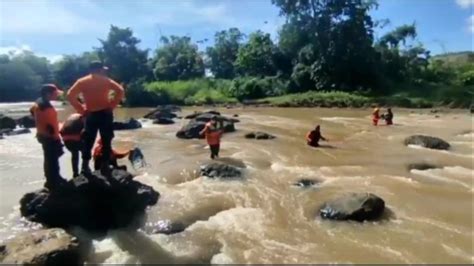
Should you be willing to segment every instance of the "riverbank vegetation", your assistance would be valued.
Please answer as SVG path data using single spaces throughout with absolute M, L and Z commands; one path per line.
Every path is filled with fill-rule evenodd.
M 277 39 L 261 31 L 245 34 L 236 28 L 216 32 L 212 44 L 205 49 L 199 49 L 208 39 L 195 41 L 186 36 L 163 36 L 155 52 L 138 48 L 140 40 L 135 37 L 131 29 L 112 26 L 105 39 L 101 39 L 99 47 L 79 55 L 66 55 L 58 62 L 52 63 L 29 52 L 0 56 L 0 102 L 30 100 L 36 97 L 40 83 L 55 82 L 65 89 L 69 88 L 76 79 L 87 72 L 87 64 L 93 60 L 102 60 L 110 69 L 110 76 L 126 86 L 126 106 L 152 106 L 160 104 L 173 104 L 190 105 L 235 103 L 248 101 L 267 102 L 281 106 L 361 106 L 373 103 L 411 107 L 427 107 L 435 105 L 448 105 L 452 107 L 466 107 L 472 104 L 474 92 L 474 52 L 464 52 L 434 56 L 419 42 L 415 24 L 398 26 L 392 25 L 386 20 L 374 20 L 369 13 L 378 6 L 376 1 L 355 0 L 345 1 L 299 0 L 292 1 L 272 0 L 286 21 L 279 29 Z M 376 38 L 376 33 L 383 28 L 386 34 Z

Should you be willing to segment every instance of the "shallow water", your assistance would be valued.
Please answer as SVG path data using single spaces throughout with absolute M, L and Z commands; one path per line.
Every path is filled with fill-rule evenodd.
M 149 211 L 148 222 L 153 223 L 165 219 L 182 222 L 189 226 L 184 232 L 170 236 L 116 231 L 103 241 L 94 242 L 95 255 L 90 258 L 91 263 L 309 263 L 473 263 L 473 257 L 473 122 L 472 117 L 464 111 L 443 112 L 438 119 L 427 110 L 395 110 L 395 126 L 370 126 L 370 110 L 354 109 L 310 109 L 247 108 L 220 110 L 227 115 L 239 114 L 240 123 L 236 124 L 238 131 L 223 136 L 221 156 L 228 160 L 242 160 L 246 165 L 246 180 L 225 182 L 200 178 L 197 172 L 200 164 L 208 160 L 208 151 L 203 140 L 179 140 L 174 134 L 186 120 L 180 120 L 174 125 L 162 126 L 145 123 L 142 130 L 118 132 L 113 146 L 124 148 L 141 147 L 149 165 L 137 179 L 155 187 L 162 194 L 158 204 Z M 40 147 L 31 134 L 0 139 L 0 240 L 32 227 L 18 218 L 18 201 L 23 194 L 42 186 Z M 383 197 L 391 215 L 387 221 L 363 223 L 322 221 L 316 214 L 323 202 L 349 192 L 371 192 Z M 414 134 L 425 134 L 443 138 L 452 144 L 451 151 L 436 151 L 403 145 L 403 138 Z M 316 149 L 305 146 L 303 135 L 316 124 L 321 124 L 323 135 L 330 140 L 325 148 Z M 246 140 L 242 135 L 251 130 L 265 131 L 278 137 L 274 140 Z M 116 111 L 116 119 L 143 116 L 149 109 L 121 109 Z M 301 178 L 314 179 L 322 182 L 313 188 L 303 189 L 291 185 Z M 407 169 L 408 164 L 422 162 L 433 164 L 441 168 L 423 171 Z M 69 158 L 68 153 L 61 158 L 62 174 L 70 173 Z M 16 105 L 0 106 L 0 111 L 22 109 Z M 66 108 L 60 114 L 63 119 L 70 110 Z M 183 109 L 184 116 L 195 109 Z

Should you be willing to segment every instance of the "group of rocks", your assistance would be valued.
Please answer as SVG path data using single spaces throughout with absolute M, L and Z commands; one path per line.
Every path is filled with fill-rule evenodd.
M 35 121 L 33 117 L 29 115 L 30 116 L 24 116 L 18 119 L 14 119 L 10 117 L 6 116 L 0 114 L 0 140 L 4 135 L 9 136 L 24 134 L 32 132 L 30 130 L 30 128 L 35 128 Z

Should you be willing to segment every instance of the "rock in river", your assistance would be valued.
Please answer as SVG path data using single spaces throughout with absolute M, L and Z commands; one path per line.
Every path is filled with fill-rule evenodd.
M 270 134 L 263 132 L 250 132 L 245 135 L 245 138 L 250 139 L 265 140 L 272 139 L 276 138 L 276 137 Z
M 35 126 L 35 120 L 33 116 L 30 115 L 19 118 L 17 121 L 16 121 L 18 125 L 24 128 L 34 128 Z
M 383 199 L 371 193 L 354 193 L 326 202 L 320 209 L 320 216 L 325 219 L 338 220 L 353 220 L 361 222 L 367 220 L 375 220 L 381 217 L 385 208 L 385 203 Z
M 211 163 L 201 166 L 200 172 L 202 176 L 205 176 L 210 178 L 229 179 L 238 179 L 243 177 L 243 174 L 241 168 L 226 163 L 216 162 L 211 162 Z
M 318 184 L 322 182 L 318 180 L 308 179 L 301 179 L 292 184 L 294 185 L 292 186 L 304 188 L 308 188 L 313 187 Z
M 97 172 L 87 177 L 82 175 L 69 181 L 63 186 L 51 192 L 45 189 L 25 194 L 20 201 L 20 206 L 21 215 L 30 221 L 40 223 L 49 227 L 59 227 L 67 229 L 72 226 L 78 226 L 95 233 L 104 233 L 110 229 L 139 226 L 135 223 L 144 212 L 147 207 L 157 203 L 159 195 L 153 188 L 133 180 L 133 176 L 128 172 L 120 170 L 114 170 L 109 178 L 102 176 Z
M 14 119 L 10 118 L 11 117 L 4 116 L 0 114 L 0 130 L 3 129 L 14 129 L 16 127 L 16 123 Z
M 414 145 L 421 146 L 426 148 L 442 150 L 447 150 L 450 148 L 450 144 L 443 140 L 439 138 L 435 137 L 420 135 L 416 135 L 406 138 L 405 141 L 404 140 L 405 145 Z
M 53 229 L 45 229 L 24 233 L 15 237 L 0 245 L 0 262 L 3 264 L 19 264 L 24 265 L 28 264 L 41 265 L 80 265 L 84 264 L 85 252 L 77 239 L 67 233 L 63 229 L 55 228 Z
M 178 138 L 187 139 L 200 138 L 204 138 L 199 133 L 203 130 L 206 124 L 206 122 L 204 121 L 200 121 L 196 119 L 193 119 L 189 121 L 187 125 L 186 125 L 178 131 L 176 135 Z M 221 120 L 221 125 L 225 133 L 232 132 L 236 131 L 235 130 L 234 122 L 233 122 L 229 120 Z
M 125 122 L 114 122 L 114 130 L 130 130 L 142 128 L 142 124 L 137 120 L 133 118 L 132 118 Z
M 153 119 L 153 124 L 157 124 L 164 125 L 174 124 L 174 120 L 169 118 L 160 118 L 162 117 L 158 118 L 154 120 Z

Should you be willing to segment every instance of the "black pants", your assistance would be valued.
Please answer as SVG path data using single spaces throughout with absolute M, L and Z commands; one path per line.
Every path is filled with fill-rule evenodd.
M 83 135 L 83 139 L 84 143 L 82 152 L 83 164 L 88 164 L 91 158 L 91 152 L 94 145 L 95 140 L 97 136 L 97 133 L 99 130 L 103 145 L 103 150 L 102 150 L 104 158 L 110 158 L 111 152 L 111 146 L 112 140 L 114 136 L 113 123 L 113 112 L 110 110 L 103 110 L 99 111 L 90 113 L 86 116 L 85 123 L 85 127 Z M 104 163 L 109 160 L 104 160 L 103 164 Z
M 71 154 L 71 161 L 73 173 L 73 177 L 77 177 L 79 174 L 79 154 L 82 149 L 82 145 L 83 146 L 81 141 L 76 141 L 68 140 L 70 141 L 65 141 L 64 143 L 66 147 Z
M 309 142 L 307 142 L 308 145 L 314 147 L 319 147 L 319 144 L 320 138 L 316 138 Z
M 220 145 L 221 144 L 217 144 L 215 145 L 209 145 L 211 153 L 211 159 L 213 159 L 217 157 L 219 157 Z
M 42 146 L 44 158 L 43 169 L 44 167 L 44 174 L 46 178 L 46 186 L 50 188 L 60 184 L 63 180 L 60 174 L 59 160 L 60 156 L 64 153 L 62 147 L 61 141 L 49 138 L 42 137 L 38 136 L 38 140 Z

